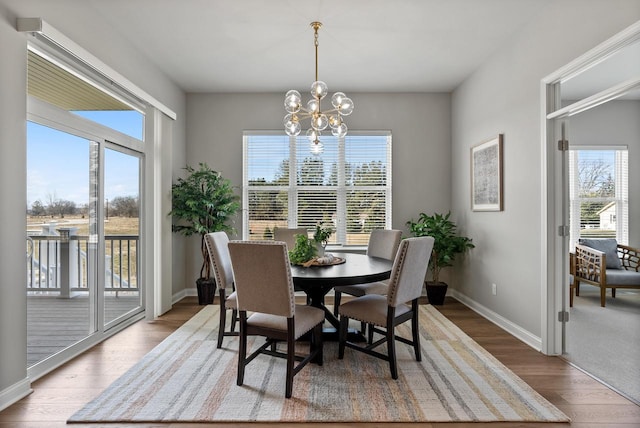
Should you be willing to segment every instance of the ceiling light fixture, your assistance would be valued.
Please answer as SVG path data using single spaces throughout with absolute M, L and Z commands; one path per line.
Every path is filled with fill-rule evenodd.
M 332 109 L 323 112 L 321 108 L 321 100 L 328 94 L 328 88 L 325 82 L 318 80 L 318 31 L 323 24 L 319 22 L 311 22 L 311 26 L 314 31 L 315 59 L 315 80 L 311 86 L 312 99 L 307 102 L 306 107 L 302 107 L 302 99 L 299 91 L 291 90 L 286 93 L 284 105 L 287 113 L 283 120 L 286 134 L 290 136 L 298 136 L 302 129 L 300 121 L 304 119 L 310 118 L 310 128 L 305 132 L 311 144 L 311 149 L 314 154 L 322 152 L 323 145 L 320 141 L 321 132 L 330 126 L 332 135 L 340 138 L 346 136 L 348 128 L 343 120 L 343 116 L 347 116 L 353 112 L 354 105 L 351 99 L 341 92 L 335 92 L 331 98 Z

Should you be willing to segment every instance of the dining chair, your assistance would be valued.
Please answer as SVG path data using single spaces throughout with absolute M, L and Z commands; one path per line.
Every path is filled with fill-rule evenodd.
M 281 241 L 232 241 L 228 244 L 234 274 L 240 323 L 240 340 L 238 358 L 237 385 L 243 385 L 246 365 L 261 353 L 273 356 L 286 358 L 286 376 L 285 397 L 290 398 L 292 394 L 293 378 L 310 360 L 322 366 L 323 358 L 322 326 L 324 319 L 324 310 L 315 307 L 295 304 L 294 288 L 286 244 Z M 304 357 L 296 355 L 295 341 L 310 331 L 310 351 Z M 247 337 L 251 335 L 265 336 L 267 340 L 247 358 Z M 286 353 L 277 351 L 275 344 L 278 340 L 286 342 Z M 247 311 L 252 314 L 247 317 Z M 294 366 L 296 359 L 299 363 Z
M 421 352 L 419 338 L 419 309 L 418 300 L 421 294 L 428 263 L 431 255 L 434 241 L 433 237 L 426 236 L 406 239 L 400 243 L 394 262 L 390 279 L 388 292 L 386 296 L 371 294 L 358 297 L 342 304 L 339 308 L 340 321 L 338 359 L 344 359 L 345 346 L 357 350 L 389 362 L 392 379 L 398 379 L 395 345 L 396 340 L 413 346 L 416 360 L 421 362 Z M 347 341 L 347 329 L 350 318 L 367 323 L 372 330 L 383 335 L 383 339 L 361 346 L 352 342 Z M 412 341 L 395 334 L 395 326 L 412 319 Z M 373 349 L 387 342 L 387 355 Z
M 220 317 L 218 335 L 217 348 L 222 348 L 223 336 L 238 336 L 239 332 L 235 331 L 235 327 L 237 322 L 237 305 L 233 274 L 228 247 L 229 239 L 226 233 L 222 231 L 216 232 L 205 234 L 205 242 L 215 279 L 219 292 Z M 232 310 L 231 323 L 229 331 L 225 331 L 226 325 L 227 310 Z M 226 293 L 228 289 L 232 292 L 227 296 Z
M 296 241 L 296 235 L 300 234 L 308 236 L 308 230 L 305 228 L 290 228 L 274 227 L 273 233 L 274 235 L 274 241 L 282 241 L 286 243 L 290 252 L 295 247 Z
M 389 260 L 393 260 L 396 254 L 401 239 L 402 231 L 398 230 L 380 229 L 375 229 L 371 231 L 366 254 L 370 256 L 383 258 Z M 338 309 L 340 305 L 342 292 L 357 297 L 369 294 L 387 294 L 388 286 L 386 281 L 340 286 L 334 287 L 334 315 L 338 316 Z M 364 324 L 361 329 L 364 333 Z

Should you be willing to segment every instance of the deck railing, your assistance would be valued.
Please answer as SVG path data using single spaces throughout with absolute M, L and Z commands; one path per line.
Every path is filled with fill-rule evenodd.
M 60 235 L 51 236 L 34 234 L 28 235 L 27 270 L 27 290 L 31 292 L 57 292 L 62 297 L 70 297 L 74 292 L 87 291 L 91 283 L 95 283 L 97 253 L 96 243 L 91 242 L 89 236 L 75 235 L 62 230 Z M 118 293 L 124 291 L 138 291 L 139 281 L 139 254 L 138 249 L 139 237 L 135 235 L 106 235 L 105 240 L 105 291 Z

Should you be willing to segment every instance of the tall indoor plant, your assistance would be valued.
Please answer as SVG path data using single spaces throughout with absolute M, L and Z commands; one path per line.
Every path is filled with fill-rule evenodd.
M 475 247 L 471 238 L 458 235 L 456 225 L 450 218 L 450 212 L 444 215 L 437 213 L 430 215 L 421 212 L 417 221 L 409 220 L 406 224 L 413 236 L 432 236 L 434 239 L 434 245 L 429 264 L 429 270 L 431 274 L 432 281 L 426 281 L 427 295 L 431 304 L 442 304 L 448 287 L 446 283 L 440 281 L 440 273 L 443 268 L 453 265 L 456 255 L 466 252 L 467 250 Z
M 212 303 L 215 290 L 215 282 L 211 276 L 211 268 L 204 238 L 207 233 L 219 231 L 233 232 L 234 228 L 229 224 L 240 207 L 239 198 L 234 192 L 231 182 L 218 172 L 213 170 L 205 163 L 200 163 L 198 170 L 188 165 L 184 168 L 187 173 L 186 177 L 177 179 L 172 186 L 172 211 L 168 214 L 173 216 L 172 230 L 185 236 L 199 235 L 202 260 L 200 275 L 196 282 L 198 290 L 199 304 Z

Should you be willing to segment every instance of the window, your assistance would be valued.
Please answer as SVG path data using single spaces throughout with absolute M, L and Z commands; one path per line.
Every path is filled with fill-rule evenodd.
M 614 238 L 624 245 L 628 242 L 628 152 L 626 147 L 571 147 L 569 151 L 570 209 L 570 248 L 574 248 L 579 238 L 587 237 Z
M 307 137 L 289 137 L 283 134 L 262 132 L 246 132 L 243 137 L 244 143 L 243 205 L 245 209 L 243 224 L 244 239 L 254 240 L 271 238 L 274 227 L 305 227 L 311 230 L 318 223 L 332 224 L 336 232 L 331 236 L 330 244 L 355 245 L 366 245 L 371 229 L 391 227 L 391 134 L 387 132 L 360 133 L 352 132 L 344 138 L 324 137 L 322 154 L 312 154 Z

